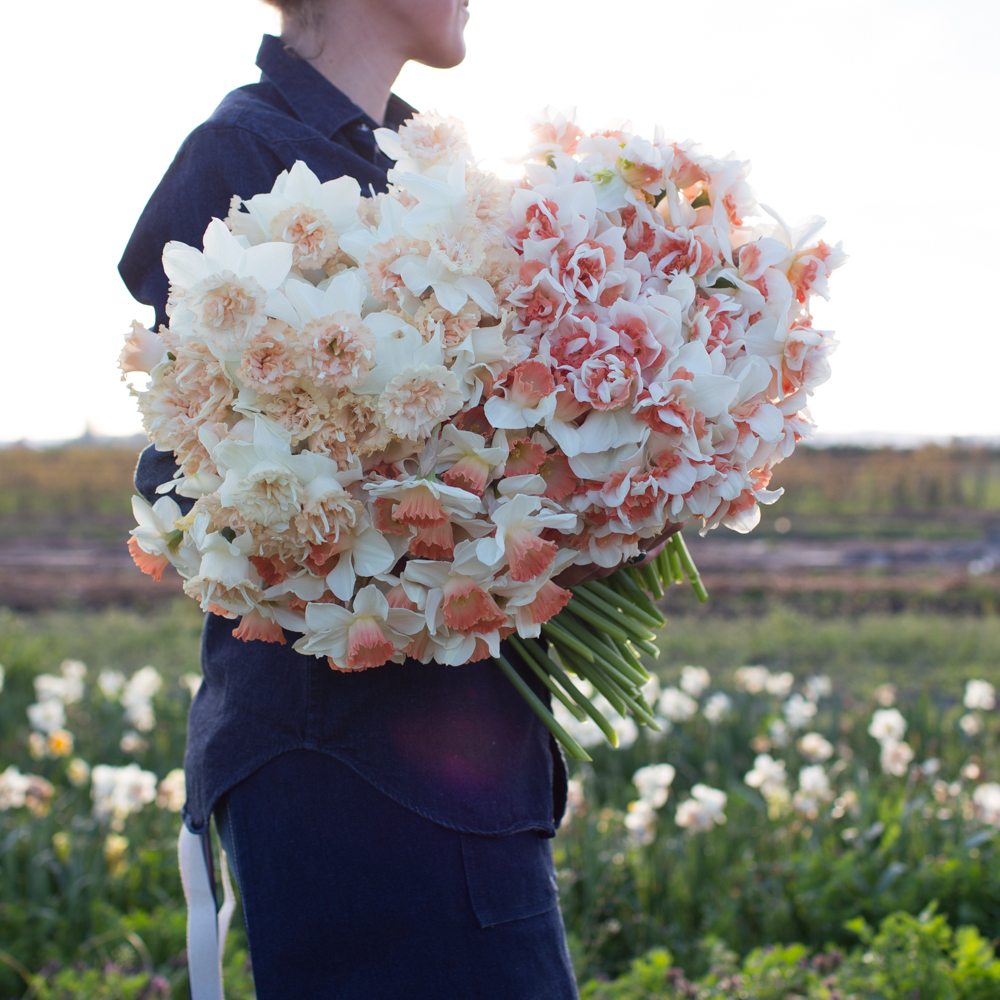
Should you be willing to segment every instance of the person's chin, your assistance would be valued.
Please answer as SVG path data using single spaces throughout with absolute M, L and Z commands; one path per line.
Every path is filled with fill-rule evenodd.
M 464 60 L 466 53 L 465 40 L 461 40 L 456 43 L 446 47 L 442 46 L 418 61 L 432 68 L 447 69 L 456 67 Z

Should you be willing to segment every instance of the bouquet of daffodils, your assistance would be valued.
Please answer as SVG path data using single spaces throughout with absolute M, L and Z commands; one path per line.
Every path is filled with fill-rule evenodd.
M 538 125 L 521 180 L 510 184 L 477 167 L 459 123 L 424 114 L 376 137 L 394 163 L 386 193 L 365 196 L 348 176 L 321 183 L 301 161 L 278 177 L 271 191 L 233 202 L 228 219 L 210 222 L 201 250 L 170 242 L 162 258 L 170 283 L 169 324 L 155 334 L 134 323 L 121 357 L 123 372 L 148 372 L 148 385 L 136 393 L 147 432 L 157 447 L 174 452 L 180 469 L 153 505 L 135 497 L 130 550 L 140 569 L 157 577 L 172 564 L 203 609 L 238 621 L 239 639 L 284 643 L 351 672 L 412 658 L 458 666 L 492 656 L 574 757 L 587 756 L 503 655 L 503 638 L 559 702 L 580 719 L 589 715 L 614 742 L 614 730 L 588 693 L 642 723 L 655 724 L 640 690 L 648 676 L 641 662 L 663 621 L 655 604 L 669 584 L 688 579 L 705 596 L 679 533 L 650 561 L 571 588 L 558 583 L 572 565 L 604 572 L 642 555 L 643 543 L 684 522 L 748 532 L 780 491 L 768 489 L 772 470 L 810 429 L 806 397 L 827 376 L 832 337 L 813 327 L 808 306 L 844 255 L 814 237 L 818 223 L 792 232 L 774 215 L 762 222 L 746 180 L 746 163 L 711 158 L 693 146 L 616 131 L 588 134 L 554 113 Z M 195 501 L 184 516 L 170 492 Z

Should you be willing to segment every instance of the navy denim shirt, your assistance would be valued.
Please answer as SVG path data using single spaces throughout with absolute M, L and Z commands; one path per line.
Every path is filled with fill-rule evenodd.
M 552 835 L 565 806 L 565 767 L 555 742 L 492 660 L 456 668 L 413 661 L 350 674 L 331 671 L 324 660 L 298 654 L 288 646 L 234 640 L 235 622 L 208 614 L 202 637 L 203 682 L 191 708 L 185 766 L 187 782 L 186 823 L 196 832 L 204 827 L 219 796 L 267 761 L 292 749 L 310 749 L 333 755 L 398 802 L 439 824 L 468 833 L 497 834 L 533 829 Z M 350 174 L 366 189 L 384 190 L 390 161 L 378 150 L 371 132 L 377 123 L 278 38 L 265 35 L 258 54 L 261 82 L 233 90 L 204 123 L 188 136 L 142 214 L 118 268 L 133 297 L 155 309 L 157 327 L 166 321 L 167 281 L 160 262 L 164 243 L 175 239 L 197 247 L 211 217 L 226 217 L 233 193 L 246 197 L 269 190 L 280 171 L 303 159 L 322 181 Z M 147 447 L 136 469 L 136 488 L 149 500 L 176 469 L 171 455 Z M 393 94 L 387 108 L 385 125 L 397 128 L 414 110 Z M 525 671 L 529 683 L 544 698 L 544 689 Z

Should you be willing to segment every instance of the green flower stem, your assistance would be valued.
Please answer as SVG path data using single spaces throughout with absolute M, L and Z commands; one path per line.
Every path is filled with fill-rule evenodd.
M 567 605 L 565 610 L 585 620 L 596 628 L 602 630 L 622 642 L 628 641 L 630 634 L 623 629 L 608 617 L 592 607 L 581 598 L 575 595 L 573 600 Z M 558 616 L 557 621 L 562 624 L 564 613 Z
M 566 690 L 569 695 L 591 718 L 613 747 L 618 747 L 618 735 L 611 724 L 597 709 L 593 702 L 574 684 L 572 679 L 559 663 L 541 651 L 541 647 L 532 642 L 524 641 L 521 653 L 535 658 L 536 664 L 543 670 L 547 672 Z M 510 641 L 517 650 L 513 635 Z M 537 661 L 545 659 L 544 665 Z
M 605 697 L 623 717 L 630 714 L 651 728 L 658 729 L 658 725 L 646 706 L 641 703 L 641 696 L 637 697 L 615 685 L 612 691 L 612 680 L 605 675 L 600 675 L 590 663 L 583 668 L 583 674 Z
M 678 576 L 674 573 L 670 557 L 672 549 L 668 546 L 664 546 L 657 555 L 654 560 L 655 565 L 663 586 L 666 591 L 676 582 L 679 582 Z
M 606 649 L 602 643 L 598 641 L 594 650 L 595 664 L 613 679 L 620 687 L 627 688 L 633 686 L 634 682 L 624 667 L 619 667 L 615 661 L 606 654 Z M 595 642 L 596 637 L 588 630 L 587 623 L 576 619 L 571 615 L 565 615 L 563 621 L 564 627 L 581 642 Z
M 594 586 L 591 582 L 575 588 L 574 595 L 586 600 L 590 605 L 615 621 L 632 636 L 647 638 L 655 637 L 655 631 L 648 621 L 643 620 L 640 615 L 647 617 L 644 612 L 634 611 L 631 607 L 619 608 L 617 595 L 609 588 L 603 585 Z
M 615 637 L 622 642 L 640 638 L 645 639 L 651 639 L 654 634 L 646 625 L 634 619 L 629 618 L 625 612 L 619 611 L 601 598 L 589 592 L 580 590 L 571 604 L 577 607 L 588 607 L 594 613 L 605 619 L 611 618 L 614 622 L 616 630 Z
M 660 655 L 660 650 L 652 641 L 640 640 L 633 640 L 635 645 L 641 650 L 654 659 L 658 659 Z
M 542 633 L 552 640 L 568 648 L 587 662 L 594 662 L 594 653 L 586 643 L 582 642 L 570 633 L 555 620 L 551 620 L 541 625 Z
M 575 759 L 588 762 L 592 759 L 583 748 L 558 722 L 538 697 L 506 659 L 502 655 L 493 659 L 540 719 L 564 748 L 569 755 Z
M 624 613 L 641 623 L 649 630 L 655 632 L 665 624 L 662 614 L 657 610 L 655 605 L 646 596 L 646 602 L 652 605 L 654 610 L 650 611 L 641 606 L 633 606 L 631 602 L 621 605 L 620 600 L 616 605 L 614 591 L 604 583 L 600 581 L 590 581 L 583 586 L 592 593 L 615 605 L 617 614 Z
M 670 540 L 673 549 L 677 554 L 681 563 L 698 598 L 702 602 L 708 601 L 708 594 L 682 537 L 680 533 L 676 533 Z
M 624 672 L 636 689 L 640 689 L 649 679 L 649 674 L 641 664 L 635 662 L 623 653 L 623 649 L 627 648 L 627 644 L 615 642 L 611 637 L 599 634 L 596 638 L 602 643 L 608 655 L 619 668 L 619 672 Z
M 548 689 L 553 696 L 558 699 L 571 714 L 581 722 L 585 720 L 587 716 L 583 709 L 558 685 L 549 672 L 530 655 L 525 645 L 515 636 L 510 637 L 511 646 L 519 655 L 522 660 Z
M 676 546 L 670 544 L 665 551 L 667 551 L 672 573 L 678 584 L 683 583 L 685 575 L 680 557 Z
M 630 573 L 626 571 L 619 571 L 607 579 L 622 591 L 622 596 L 627 596 L 631 598 L 634 607 L 640 608 L 648 614 L 652 620 L 656 621 L 656 630 L 661 629 L 666 625 L 666 621 L 656 606 L 635 581 Z
M 649 589 L 656 600 L 660 600 L 664 597 L 665 592 L 658 578 L 651 565 L 647 563 L 640 566 L 644 578 L 647 582 Z
M 647 680 L 649 675 L 641 661 L 640 655 L 630 643 L 620 645 L 619 651 L 623 657 L 637 669 L 643 671 L 647 676 Z

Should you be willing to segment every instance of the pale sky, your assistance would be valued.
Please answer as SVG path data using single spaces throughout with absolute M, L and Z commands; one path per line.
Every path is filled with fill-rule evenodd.
M 751 181 L 759 199 L 794 223 L 816 214 L 826 217 L 825 239 L 842 242 L 851 259 L 832 279 L 833 299 L 817 311 L 817 325 L 837 330 L 833 379 L 818 391 L 811 409 L 823 434 L 998 435 L 997 394 L 1000 348 L 991 253 L 1000 227 L 998 100 L 1000 96 L 1000 5 L 991 0 L 849 0 L 814 5 L 795 0 L 722 0 L 701 4 L 653 0 L 471 0 L 467 62 L 449 72 L 407 66 L 395 90 L 418 108 L 457 116 L 467 123 L 477 152 L 487 162 L 520 152 L 531 115 L 547 104 L 577 110 L 583 127 L 614 127 L 628 120 L 643 133 L 659 122 L 673 140 L 695 139 L 714 155 L 735 154 L 752 162 Z M 229 89 L 258 78 L 254 60 L 261 33 L 277 31 L 277 15 L 257 0 L 108 0 L 98 3 L 59 0 L 42 5 L 15 4 L 1 74 L 8 107 L 7 153 L 3 160 L 5 313 L 3 391 L 0 395 L 0 441 L 73 438 L 89 424 L 98 433 L 127 434 L 141 426 L 115 366 L 121 339 L 133 318 L 149 323 L 152 314 L 131 300 L 115 270 L 133 223 L 185 135 L 206 117 Z

